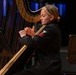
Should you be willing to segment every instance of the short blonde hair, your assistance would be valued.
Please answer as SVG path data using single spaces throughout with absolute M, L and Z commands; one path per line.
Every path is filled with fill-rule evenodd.
M 46 5 L 43 7 L 41 8 L 45 10 L 45 12 L 49 15 L 53 15 L 58 22 L 60 19 L 58 9 L 56 6 L 49 4 L 47 5 Z

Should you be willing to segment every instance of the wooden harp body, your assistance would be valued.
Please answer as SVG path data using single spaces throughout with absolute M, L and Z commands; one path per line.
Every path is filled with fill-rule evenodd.
M 0 70 L 0 75 L 10 75 L 15 72 L 15 71 L 18 70 L 18 68 L 20 65 L 19 64 L 22 64 L 22 60 L 24 60 L 25 59 L 26 63 L 29 57 L 28 55 L 29 50 L 25 50 L 28 49 L 28 46 L 25 45 L 12 57 L 11 60 L 9 60 L 9 62 Z M 28 0 L 16 0 L 16 1 L 18 8 L 19 9 L 20 13 L 25 20 L 29 22 L 38 22 L 40 20 L 40 16 L 39 13 L 41 9 L 35 12 L 35 11 L 33 12 L 33 11 L 28 10 L 27 6 L 28 7 L 27 2 Z M 35 33 L 35 35 L 38 35 L 43 30 L 46 25 L 44 25 Z M 25 6 L 23 5 L 24 1 L 27 1 L 25 2 Z M 33 53 L 32 51 L 31 53 Z M 25 56 L 26 58 L 24 58 Z M 34 15 L 31 15 L 34 14 Z M 30 56 L 32 55 L 32 54 Z M 28 10 L 28 11 L 27 10 Z M 28 12 L 29 11 L 29 12 Z M 29 19 L 30 18 L 30 19 Z M 33 37 L 32 38 L 33 38 Z

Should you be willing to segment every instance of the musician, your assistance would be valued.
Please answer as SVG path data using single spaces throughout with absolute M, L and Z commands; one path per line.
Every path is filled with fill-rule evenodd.
M 40 15 L 41 15 L 41 23 L 42 25 L 46 25 L 44 29 L 38 34 L 40 35 L 35 35 L 34 29 L 34 25 L 32 28 L 27 27 L 23 29 L 25 30 L 20 30 L 19 32 L 20 36 L 20 40 L 19 40 L 22 45 L 26 45 L 32 48 L 35 48 L 35 52 L 37 53 L 37 60 L 35 64 L 31 68 L 24 70 L 23 70 L 15 75 L 59 75 L 61 72 L 62 64 L 60 56 L 61 39 L 61 32 L 59 28 L 58 23 L 60 20 L 59 14 L 58 12 L 58 8 L 56 6 L 52 5 L 44 5 L 46 6 L 42 7 Z M 33 38 L 31 37 L 34 36 Z

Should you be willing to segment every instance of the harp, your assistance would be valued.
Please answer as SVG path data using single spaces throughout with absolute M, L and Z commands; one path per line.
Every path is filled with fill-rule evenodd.
M 26 21 L 31 22 L 36 22 L 40 21 L 40 15 L 39 15 L 41 8 L 40 9 L 36 11 L 32 11 L 29 6 L 29 1 L 27 0 L 16 0 L 16 1 L 18 8 L 19 11 L 22 16 Z
M 25 55 L 28 53 L 28 50 L 26 51 L 27 48 L 29 47 L 25 45 L 11 58 L 11 60 L 9 60 L 9 62 L 0 70 L 0 75 L 11 75 L 14 72 L 17 66 L 20 66 L 18 64 L 19 61 L 21 61 L 22 59 L 24 59 L 24 53 Z M 28 14 L 26 10 L 26 8 L 27 6 L 25 7 L 23 6 L 24 1 L 25 1 L 26 4 L 25 5 L 27 4 L 27 0 L 16 0 L 17 5 L 20 12 L 20 13 L 25 20 L 29 21 L 29 22 L 38 22 L 40 20 L 40 16 L 39 13 L 41 9 L 35 12 L 32 11 L 30 11 Z M 45 26 L 44 24 L 35 34 L 35 35 L 38 35 L 42 31 Z M 25 58 L 26 61 L 29 60 L 28 58 Z M 34 14 L 34 16 L 31 15 L 31 13 Z M 37 13 L 36 15 L 35 13 Z M 31 19 L 29 20 L 29 18 Z M 17 64 L 16 66 L 15 64 Z M 30 12 L 32 12 L 30 13 Z M 21 57 L 22 56 L 22 57 Z M 22 57 L 23 57 L 23 58 Z

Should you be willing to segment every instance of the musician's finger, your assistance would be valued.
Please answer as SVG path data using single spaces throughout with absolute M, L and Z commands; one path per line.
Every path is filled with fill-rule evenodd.
M 33 32 L 35 30 L 35 26 L 33 26 L 32 28 Z
M 21 37 L 26 36 L 26 34 L 25 30 L 21 30 L 20 32 L 19 30 L 19 33 Z
M 28 30 L 28 27 L 24 28 L 25 32 L 29 31 Z

